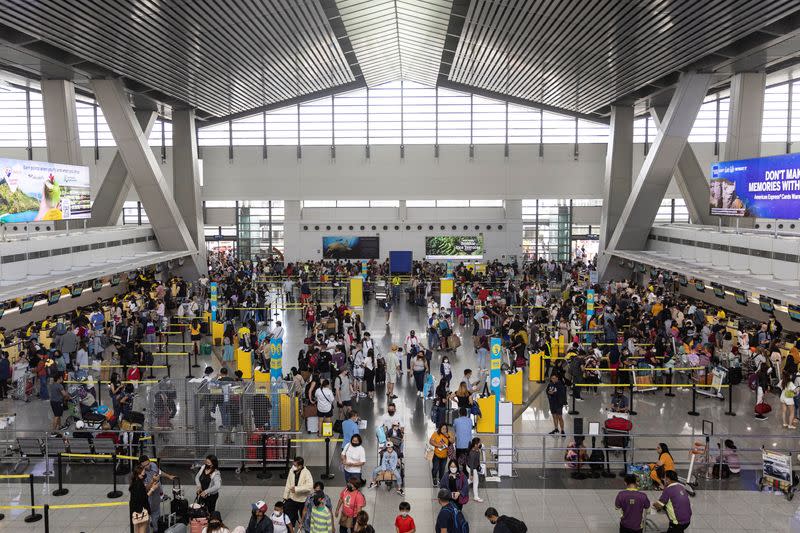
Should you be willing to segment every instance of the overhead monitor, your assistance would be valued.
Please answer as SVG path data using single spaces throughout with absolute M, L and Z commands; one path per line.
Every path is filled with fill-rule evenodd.
M 35 298 L 31 297 L 24 299 L 21 305 L 20 304 L 19 312 L 21 313 L 25 313 L 29 312 L 33 309 L 35 302 Z
M 81 283 L 72 286 L 71 290 L 71 294 L 72 298 L 79 297 L 82 295 L 84 289 L 84 285 Z
M 47 299 L 48 305 L 53 305 L 59 302 L 61 297 L 61 291 L 59 290 L 53 290 L 48 293 Z
M 96 279 L 92 281 L 92 291 L 94 292 L 98 292 L 102 289 L 103 285 L 103 281 L 100 279 Z
M 774 305 L 776 302 L 772 299 L 768 297 L 764 296 L 759 296 L 759 303 L 762 310 L 766 313 L 770 313 L 774 312 Z
M 688 281 L 686 276 L 682 275 L 680 275 L 679 278 L 679 284 L 682 286 L 686 286 L 688 285 Z
M 120 275 L 116 274 L 112 276 L 111 279 L 110 283 L 112 287 L 115 287 L 119 285 L 120 283 Z
M 736 302 L 741 305 L 747 305 L 748 301 L 747 295 L 745 291 L 739 289 L 735 289 L 734 292 Z
M 800 322 L 800 306 L 789 304 L 787 310 L 788 308 L 788 314 L 791 320 L 795 321 Z
M 710 185 L 710 214 L 716 216 L 756 217 L 778 219 L 800 219 L 800 154 L 787 154 L 767 157 L 719 162 L 712 165 Z
M 725 291 L 723 287 L 719 285 L 714 285 L 713 287 L 713 291 L 716 297 L 724 299 L 725 297 Z
M 695 286 L 696 290 L 700 292 L 704 292 L 705 290 L 705 285 L 703 281 L 699 280 L 695 280 Z
M 91 217 L 91 196 L 90 173 L 88 167 L 34 161 L 0 158 L 0 222 L 10 223 L 15 222 L 50 221 L 73 219 L 86 219 Z

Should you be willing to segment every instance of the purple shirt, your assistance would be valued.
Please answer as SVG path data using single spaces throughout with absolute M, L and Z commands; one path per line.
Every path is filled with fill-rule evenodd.
M 676 524 L 690 524 L 692 513 L 689 497 L 683 485 L 679 483 L 673 483 L 664 489 L 659 500 L 664 506 L 671 523 Z
M 621 510 L 622 516 L 620 520 L 620 525 L 625 528 L 635 531 L 642 531 L 645 518 L 645 512 L 650 506 L 649 499 L 645 493 L 638 490 L 625 489 L 619 492 L 615 501 L 615 507 Z

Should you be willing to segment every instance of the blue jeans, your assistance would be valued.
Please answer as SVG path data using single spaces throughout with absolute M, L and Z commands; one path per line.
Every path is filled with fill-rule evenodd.
M 359 472 L 352 473 L 350 472 L 344 471 L 343 474 L 344 472 L 345 483 L 346 483 L 352 479 L 358 480 L 360 482 L 361 477 L 361 473 Z
M 40 399 L 45 400 L 49 400 L 48 387 L 48 380 L 47 376 L 39 376 L 40 384 L 40 391 L 39 395 Z

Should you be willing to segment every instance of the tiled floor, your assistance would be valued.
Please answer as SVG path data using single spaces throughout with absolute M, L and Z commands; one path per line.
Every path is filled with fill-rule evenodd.
M 491 531 L 482 511 L 489 505 L 526 521 L 530 531 L 617 531 L 617 518 L 612 502 L 621 482 L 619 478 L 578 481 L 568 478 L 562 464 L 566 439 L 531 435 L 545 433 L 552 428 L 546 400 L 541 394 L 541 385 L 525 382 L 525 397 L 535 397 L 515 422 L 518 478 L 482 488 L 483 504 L 472 502 L 465 509 L 474 531 Z M 728 403 L 704 397 L 696 400 L 701 417 L 687 416 L 691 403 L 691 392 L 678 390 L 672 399 L 660 392 L 635 396 L 635 431 L 650 435 L 636 438 L 635 447 L 646 450 L 627 460 L 638 462 L 653 461 L 655 443 L 668 441 L 679 464 L 689 457 L 683 450 L 702 438 L 704 419 L 714 424 L 713 444 L 719 437 L 735 439 L 746 462 L 758 469 L 761 444 L 781 450 L 800 450 L 795 434 L 781 428 L 777 414 L 765 422 L 758 422 L 751 417 L 753 397 L 742 385 L 733 392 L 736 417 L 724 416 Z M 755 492 L 756 472 L 751 472 L 732 482 L 703 482 L 694 501 L 695 514 L 693 531 L 789 531 L 788 521 L 796 506 L 778 495 Z M 408 434 L 406 467 L 407 495 L 420 532 L 431 531 L 436 509 L 428 465 L 422 457 L 423 445 L 433 428 L 428 418 L 430 403 L 417 399 L 412 386 L 404 380 L 398 386 L 398 411 L 405 417 Z M 262 482 L 251 473 L 239 475 L 228 469 L 222 474 L 225 486 L 219 507 L 229 527 L 246 523 L 250 503 L 262 498 L 271 503 L 280 498 L 283 482 L 277 475 Z M 65 479 L 71 491 L 65 498 L 48 497 L 53 487 L 37 486 L 37 503 L 60 503 L 105 502 L 108 489 L 106 467 L 81 465 L 68 469 Z M 77 532 L 127 530 L 127 509 L 98 508 L 54 511 L 51 531 Z M 374 338 L 387 350 L 391 343 L 401 343 L 410 328 L 424 332 L 425 309 L 403 303 L 396 305 L 390 328 L 384 325 L 384 314 L 370 303 L 364 316 Z M 384 491 L 367 491 L 368 511 L 378 532 L 393 531 L 392 522 L 402 497 Z M 31 403 L 0 401 L 0 411 L 16 410 L 18 430 L 44 429 L 49 413 L 49 404 L 34 399 Z M 375 465 L 374 421 L 385 412 L 386 400 L 381 386 L 375 400 L 362 399 L 357 408 L 370 427 L 364 432 L 368 461 L 365 472 Z M 284 368 L 292 367 L 303 336 L 297 312 L 281 315 L 286 331 Z M 575 404 L 585 422 L 603 420 L 608 402 L 608 388 L 597 396 L 584 392 L 585 401 Z M 464 346 L 451 358 L 456 378 L 475 363 L 469 334 L 463 336 Z M 43 522 L 31 525 L 22 522 L 24 513 L 13 511 L 0 524 L 0 531 L 43 531 Z M 17 482 L 0 481 L 0 506 L 10 502 L 27 503 L 27 491 L 20 492 Z M 317 444 L 304 446 L 300 451 L 316 476 L 322 473 L 325 449 Z M 164 467 L 180 475 L 187 483 L 191 474 L 186 465 Z M 28 470 L 40 476 L 46 469 L 35 461 Z M 183 358 L 173 370 L 173 376 L 186 374 Z M 653 519 L 664 530 L 665 518 L 659 513 Z M 202 363 L 218 366 L 218 361 L 200 357 Z M 543 457 L 548 479 L 540 477 Z M 329 485 L 339 487 L 342 479 L 334 479 Z M 572 417 L 566 416 L 568 431 L 572 426 Z

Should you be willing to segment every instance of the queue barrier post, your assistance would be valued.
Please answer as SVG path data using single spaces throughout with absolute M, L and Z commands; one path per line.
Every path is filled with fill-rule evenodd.
M 49 508 L 50 508 L 49 504 L 45 504 L 43 509 L 44 511 L 44 525 L 45 533 L 49 533 Z
M 576 396 L 575 392 L 576 388 L 576 386 L 573 382 L 572 391 L 572 403 L 571 408 L 568 412 L 569 415 L 578 415 L 579 413 L 576 409 Z
M 733 411 L 732 406 L 732 402 L 733 392 L 734 388 L 732 383 L 729 380 L 728 395 L 728 411 L 724 413 L 725 415 L 730 416 L 736 416 L 736 412 Z
M 35 502 L 34 481 L 34 477 L 32 473 L 29 476 L 30 498 L 31 514 L 25 517 L 24 522 L 29 523 L 33 523 L 38 521 L 42 519 L 42 515 L 35 512 Z
M 638 414 L 634 409 L 634 387 L 633 382 L 629 383 L 629 414 L 633 416 L 637 415 Z
M 291 457 L 291 444 L 292 440 L 290 437 L 287 441 L 287 448 L 285 456 L 285 472 L 278 476 L 282 479 L 287 479 L 291 469 L 292 458 Z
M 325 471 L 322 475 L 322 479 L 328 480 L 332 479 L 336 476 L 330 473 L 330 441 L 331 441 L 330 437 L 325 437 Z
M 191 354 L 187 352 L 187 361 L 188 375 L 185 377 L 188 379 L 193 379 L 194 377 L 192 373 L 192 371 Z
M 57 457 L 58 479 L 58 488 L 52 492 L 52 496 L 58 497 L 63 496 L 69 493 L 69 490 L 63 487 L 63 474 L 62 453 L 58 453 Z
M 672 384 L 673 380 L 673 371 L 671 367 L 667 374 L 668 384 Z M 667 389 L 665 396 L 671 397 L 674 397 L 675 395 L 672 388 L 671 387 Z
M 118 490 L 117 485 L 116 466 L 117 456 L 115 452 L 112 456 L 111 466 L 113 483 L 113 490 L 107 494 L 107 498 L 113 499 L 118 498 L 122 496 L 122 492 Z
M 171 378 L 171 366 L 169 362 L 167 361 L 166 365 L 167 371 L 167 377 L 170 378 Z
M 265 433 L 261 435 L 262 453 L 262 471 L 256 475 L 258 479 L 267 479 L 271 478 L 271 474 L 267 470 L 267 434 Z
M 692 385 L 692 409 L 687 414 L 691 416 L 699 416 L 699 412 L 697 412 L 696 407 L 696 385 L 694 382 Z

